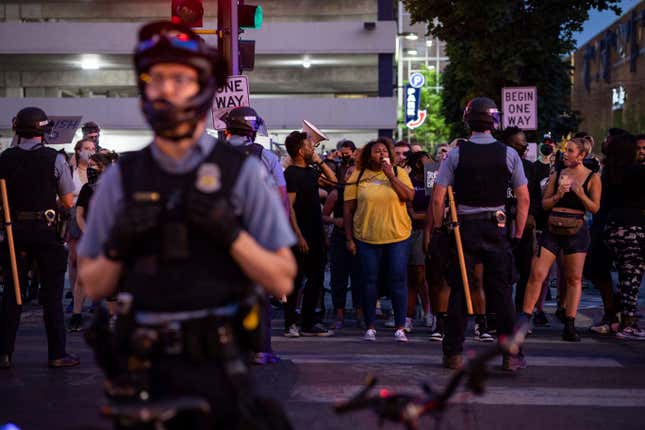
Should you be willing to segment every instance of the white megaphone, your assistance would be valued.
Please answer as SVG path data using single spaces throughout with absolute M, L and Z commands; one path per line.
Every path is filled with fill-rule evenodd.
M 310 122 L 306 120 L 303 120 L 303 132 L 306 133 L 309 139 L 315 147 L 318 146 L 321 141 L 328 140 L 327 136 L 323 133 L 315 126 Z

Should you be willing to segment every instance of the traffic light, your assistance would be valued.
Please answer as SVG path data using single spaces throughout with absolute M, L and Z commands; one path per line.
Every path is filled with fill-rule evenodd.
M 203 0 L 172 0 L 171 10 L 173 23 L 182 24 L 192 27 L 202 27 L 203 23 L 203 15 L 204 11 L 203 6 Z
M 244 1 L 240 0 L 238 4 L 238 23 L 240 28 L 247 29 L 258 29 L 261 27 L 263 20 L 263 14 L 262 7 L 258 5 L 244 5 Z

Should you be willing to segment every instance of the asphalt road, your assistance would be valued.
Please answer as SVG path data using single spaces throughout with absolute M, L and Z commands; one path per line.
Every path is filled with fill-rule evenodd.
M 445 414 L 441 428 L 454 429 L 603 429 L 644 429 L 645 422 L 645 343 L 584 335 L 581 344 L 560 341 L 561 324 L 552 322 L 552 327 L 536 330 L 525 346 L 529 368 L 515 375 L 500 371 L 501 358 L 492 362 L 486 392 L 482 397 L 460 393 Z M 335 402 L 349 397 L 359 389 L 369 375 L 377 376 L 380 387 L 403 392 L 420 392 L 419 383 L 424 381 L 441 390 L 451 373 L 440 366 L 441 346 L 427 340 L 428 328 L 415 327 L 408 344 L 396 344 L 391 330 L 379 326 L 376 343 L 361 341 L 361 331 L 351 326 L 338 331 L 335 337 L 321 339 L 305 338 L 289 339 L 281 336 L 282 321 L 275 320 L 273 342 L 282 359 L 279 364 L 253 368 L 260 390 L 282 402 L 296 429 L 342 429 L 355 430 L 378 428 L 378 419 L 368 411 L 340 416 L 334 414 L 332 407 Z M 29 307 L 25 313 L 18 338 L 13 369 L 0 372 L 0 423 L 13 422 L 21 429 L 109 429 L 110 425 L 98 415 L 102 377 L 79 333 L 68 336 L 69 351 L 80 354 L 83 363 L 78 368 L 51 370 L 46 367 L 46 341 L 39 308 Z M 578 325 L 584 326 L 599 315 L 594 298 L 583 303 L 583 313 L 578 319 Z M 476 352 L 488 346 L 468 339 L 467 349 Z M 423 419 L 422 428 L 438 428 L 432 418 Z M 386 423 L 385 429 L 400 428 Z

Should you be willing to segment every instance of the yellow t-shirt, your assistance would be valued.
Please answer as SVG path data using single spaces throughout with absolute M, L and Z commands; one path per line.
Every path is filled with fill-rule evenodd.
M 361 170 L 356 169 L 349 179 L 344 191 L 344 201 L 357 200 L 357 205 L 353 220 L 353 234 L 356 239 L 371 244 L 385 244 L 397 242 L 407 239 L 411 233 L 411 221 L 406 208 L 406 203 L 401 201 L 392 186 L 390 182 L 382 171 L 365 170 L 357 187 L 355 183 Z M 410 188 L 414 189 L 408 174 L 403 168 L 397 168 L 397 178 Z

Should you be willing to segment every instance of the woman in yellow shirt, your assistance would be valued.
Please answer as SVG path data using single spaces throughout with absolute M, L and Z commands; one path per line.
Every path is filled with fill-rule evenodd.
M 380 138 L 368 143 L 362 150 L 358 159 L 358 167 L 351 176 L 345 189 L 344 200 L 344 225 L 348 251 L 357 256 L 361 271 L 363 308 L 367 329 L 363 338 L 374 342 L 376 333 L 374 326 L 378 285 L 379 268 L 385 266 L 387 275 L 386 284 L 391 293 L 396 327 L 395 336 L 397 341 L 406 342 L 407 338 L 404 331 L 407 301 L 407 268 L 409 249 L 409 239 L 411 232 L 411 221 L 406 208 L 406 202 L 413 200 L 414 192 L 410 178 L 404 169 L 393 167 L 391 161 L 394 155 L 391 141 L 386 138 Z

